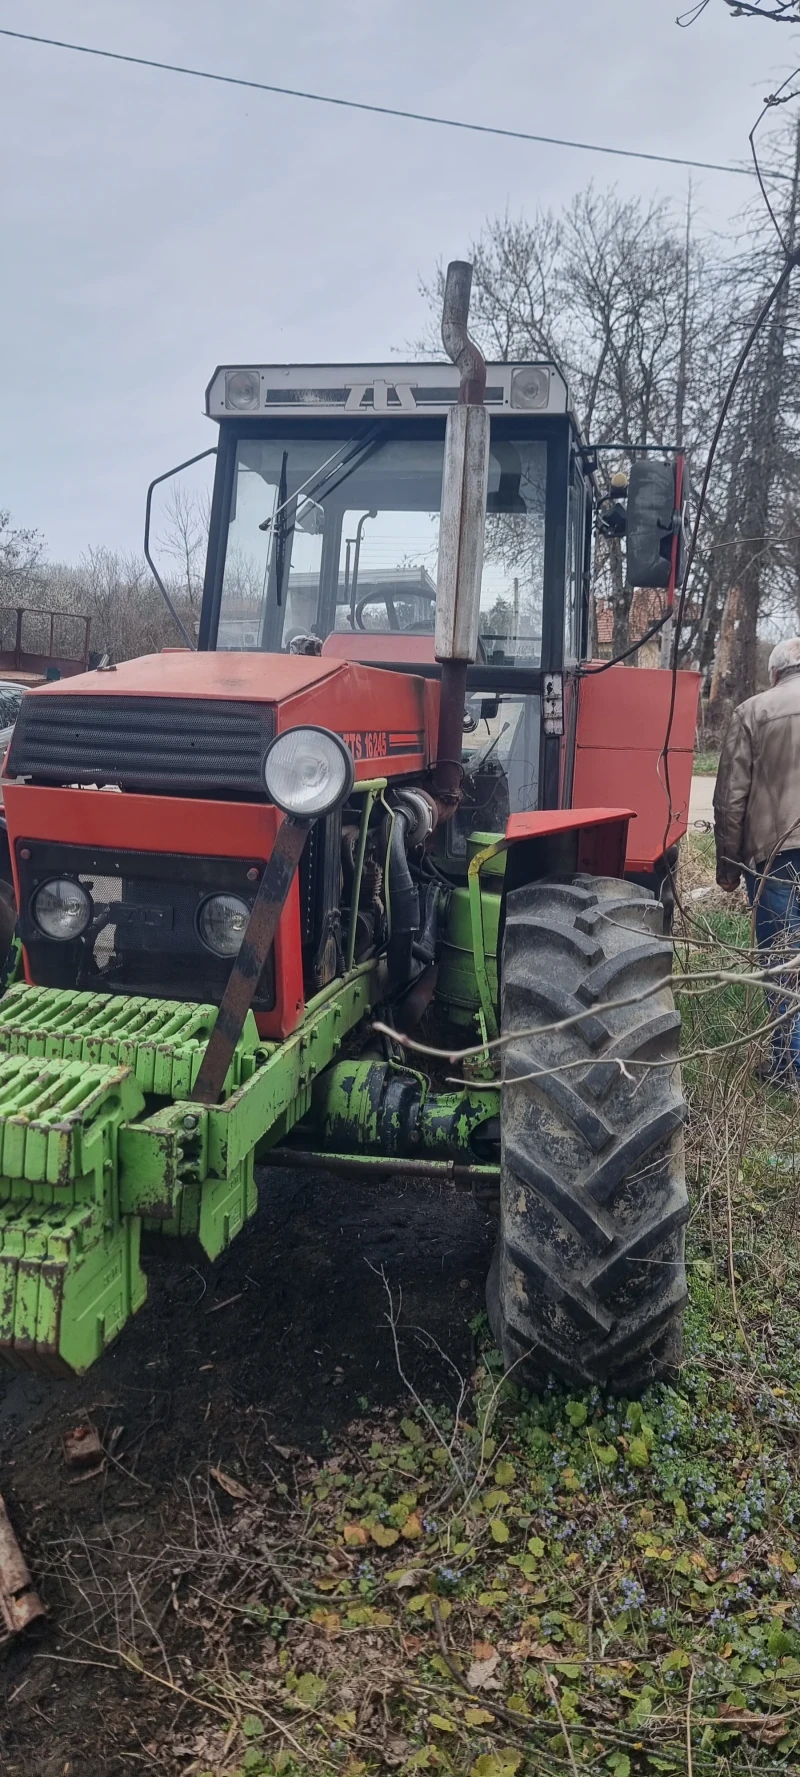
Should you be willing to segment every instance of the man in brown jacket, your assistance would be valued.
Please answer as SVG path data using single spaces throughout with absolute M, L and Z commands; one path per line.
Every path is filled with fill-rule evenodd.
M 748 894 L 755 911 L 756 939 L 773 964 L 783 955 L 800 953 L 800 636 L 777 644 L 769 659 L 770 689 L 745 701 L 733 712 L 723 743 L 714 797 L 717 882 L 727 893 L 736 889 L 743 873 Z M 781 1019 L 774 1031 L 771 1076 L 785 1078 L 791 1071 L 800 1084 L 800 974 L 788 971 L 780 994 L 770 995 L 771 1016 Z

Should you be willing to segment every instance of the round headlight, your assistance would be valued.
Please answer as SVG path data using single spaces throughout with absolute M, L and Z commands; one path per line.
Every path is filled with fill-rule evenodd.
M 31 904 L 31 914 L 35 923 L 47 937 L 60 941 L 69 941 L 80 937 L 89 925 L 92 913 L 92 902 L 88 891 L 80 884 L 68 878 L 57 878 L 44 883 L 34 893 Z
M 258 372 L 247 370 L 227 372 L 225 380 L 225 404 L 227 408 L 239 411 L 252 411 L 258 409 L 260 401 L 260 380 Z
M 512 407 L 543 410 L 548 405 L 550 388 L 550 375 L 549 368 L 545 366 L 527 366 L 512 372 L 510 400 Z
M 349 795 L 354 779 L 354 767 L 351 753 L 341 738 L 326 729 L 309 727 L 291 730 L 278 736 L 268 749 L 264 763 L 264 778 L 270 800 L 285 812 L 311 820 L 326 814 Z
M 209 897 L 202 903 L 197 916 L 197 926 L 200 938 L 209 950 L 222 957 L 233 957 L 238 953 L 250 918 L 250 906 L 241 898 L 232 894 L 218 894 Z

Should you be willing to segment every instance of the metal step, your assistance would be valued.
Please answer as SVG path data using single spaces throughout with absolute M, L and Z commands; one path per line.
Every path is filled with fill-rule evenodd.
M 95 1360 L 145 1299 L 147 1285 L 138 1265 L 140 1219 L 118 1215 L 117 1153 L 120 1125 L 144 1111 L 144 1097 L 130 1069 L 20 1056 L 0 1056 L 0 1356 L 13 1366 L 59 1371 L 82 1370 Z
M 172 1100 L 189 1097 L 218 1008 L 212 1005 L 44 988 L 19 984 L 9 989 L 0 1003 L 0 1053 L 75 1060 L 130 1067 L 143 1092 Z M 226 1080 L 225 1094 L 235 1090 L 255 1071 L 259 1038 L 253 1014 L 249 1013 Z

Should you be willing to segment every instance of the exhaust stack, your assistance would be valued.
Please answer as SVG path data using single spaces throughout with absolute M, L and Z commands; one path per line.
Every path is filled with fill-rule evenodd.
M 468 320 L 473 266 L 457 260 L 448 266 L 443 306 L 442 337 L 446 352 L 461 371 L 458 405 L 447 416 L 437 578 L 435 654 L 441 665 L 441 691 L 434 792 L 445 816 L 455 811 L 461 796 L 463 723 L 468 665 L 476 659 L 478 635 L 489 454 L 489 417 L 484 406 L 486 367 L 481 351 L 469 337 Z
M 486 365 L 481 351 L 468 335 L 468 323 L 473 267 L 469 262 L 453 261 L 448 266 L 444 296 L 441 334 L 444 347 L 451 360 L 461 371 L 459 399 L 460 404 L 483 405 L 486 385 Z

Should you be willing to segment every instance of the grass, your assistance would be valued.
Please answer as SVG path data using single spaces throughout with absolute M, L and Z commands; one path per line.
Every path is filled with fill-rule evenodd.
M 783 1277 L 778 1326 L 773 1278 L 759 1263 L 758 1242 L 738 1256 L 738 1314 L 734 1314 L 725 1272 L 702 1241 L 694 1242 L 685 1367 L 678 1386 L 654 1388 L 638 1402 L 570 1395 L 552 1382 L 536 1397 L 501 1379 L 496 1354 L 486 1344 L 463 1425 L 441 1412 L 432 1420 L 419 1411 L 350 1429 L 347 1453 L 304 1471 L 298 1496 L 277 1518 L 275 1497 L 236 1508 L 247 1519 L 251 1557 L 261 1527 L 281 1546 L 285 1588 L 239 1600 L 223 1623 L 225 1656 L 192 1676 L 192 1692 L 225 1715 L 192 1771 L 290 1775 L 313 1770 L 356 1777 L 391 1769 L 500 1777 L 547 1772 L 687 1772 L 687 1731 L 695 1774 L 796 1769 L 800 1750 L 800 1313 Z M 747 1179 L 750 1211 L 767 1218 L 783 1192 L 768 1166 Z
M 720 754 L 716 752 L 700 752 L 695 755 L 693 767 L 693 775 L 702 776 L 716 776 L 718 770 Z
M 428 1771 L 446 1777 L 539 1777 L 540 1773 L 626 1777 L 650 1772 L 715 1777 L 800 1770 L 800 1218 L 793 1102 L 753 1082 L 750 1050 L 723 1046 L 757 1028 L 765 1013 L 759 989 L 702 982 L 751 941 L 747 905 L 721 897 L 696 903 L 679 933 L 678 962 L 702 978 L 683 994 L 689 1096 L 688 1167 L 693 1205 L 688 1245 L 690 1290 L 683 1369 L 673 1386 L 654 1386 L 639 1401 L 571 1393 L 551 1380 L 532 1395 L 504 1376 L 484 1323 L 475 1326 L 481 1356 L 472 1377 L 454 1378 L 453 1406 L 446 1410 L 409 1398 L 407 1412 L 364 1413 L 319 1463 L 294 1451 L 270 1476 L 212 1470 L 164 1551 L 185 1638 L 170 1681 L 182 1699 L 180 1725 L 161 1747 L 162 1768 L 196 1777 L 367 1777 Z M 156 1640 L 127 1631 L 110 1653 L 164 1685 Z M 707 882 L 713 863 L 706 836 L 696 835 L 684 859 L 683 885 Z M 146 1587 L 138 1580 L 133 1601 L 115 1600 L 116 1623 L 147 1622 Z M 95 1558 L 75 1556 L 83 1597 L 91 1600 Z

